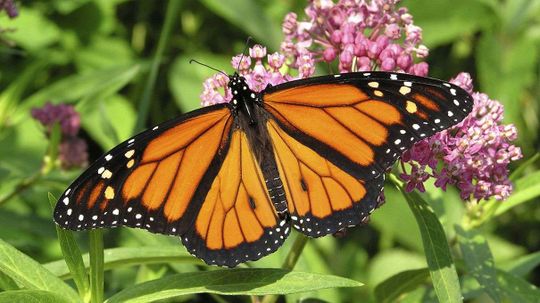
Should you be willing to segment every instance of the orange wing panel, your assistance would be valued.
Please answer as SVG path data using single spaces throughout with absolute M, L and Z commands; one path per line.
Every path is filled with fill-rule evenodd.
M 308 105 L 318 107 L 324 107 L 333 106 L 337 104 L 342 105 L 351 105 L 359 102 L 368 99 L 367 95 L 353 85 L 339 84 L 320 84 L 316 85 L 308 85 L 286 89 L 265 95 L 265 102 L 271 102 L 292 104 L 301 105 Z
M 322 219 L 331 215 L 337 210 L 344 210 L 352 208 L 354 203 L 358 203 L 365 196 L 366 192 L 363 182 L 355 179 L 312 150 L 296 140 L 279 127 L 275 121 L 270 120 L 267 125 L 274 148 L 275 157 L 277 162 L 280 175 L 287 193 L 292 198 L 288 199 L 289 210 L 293 216 L 311 216 Z
M 218 174 L 214 180 L 210 190 L 197 217 L 195 225 L 198 236 L 205 241 L 207 249 L 213 250 L 234 248 L 243 243 L 251 243 L 259 240 L 263 233 L 264 228 L 271 228 L 277 226 L 277 215 L 274 209 L 267 190 L 262 173 L 255 160 L 244 131 L 237 130 L 232 133 L 229 151 Z

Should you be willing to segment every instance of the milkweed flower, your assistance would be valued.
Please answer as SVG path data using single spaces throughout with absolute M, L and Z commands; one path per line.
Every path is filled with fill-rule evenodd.
M 399 0 L 341 0 L 336 3 L 329 0 L 311 0 L 305 10 L 308 20 L 299 22 L 297 14 L 291 12 L 285 16 L 282 26 L 282 31 L 285 37 L 281 45 L 282 52 L 293 61 L 293 66 L 298 66 L 302 57 L 307 53 L 311 53 L 315 60 L 329 63 L 337 59 L 339 72 L 351 72 L 369 70 L 375 70 L 405 72 L 421 76 L 426 76 L 428 72 L 428 64 L 422 61 L 429 53 L 428 48 L 422 44 L 422 31 L 420 27 L 414 25 L 413 18 L 404 7 L 399 8 L 396 6 Z
M 502 123 L 504 108 L 502 104 L 495 100 L 490 99 L 487 95 L 479 92 L 473 92 L 472 79 L 468 73 L 460 73 L 457 77 L 449 81 L 460 86 L 471 94 L 474 100 L 473 112 L 460 123 L 454 127 L 438 133 L 431 137 L 416 144 L 403 154 L 402 161 L 411 164 L 411 169 L 409 173 L 402 173 L 401 178 L 407 182 L 406 190 L 410 191 L 416 188 L 422 191 L 428 176 L 433 178 L 436 186 L 446 190 L 447 185 L 454 185 L 459 189 L 461 198 L 465 200 L 494 198 L 498 200 L 505 200 L 512 191 L 512 185 L 508 178 L 508 165 L 512 162 L 522 158 L 521 149 L 511 143 L 517 138 L 517 131 L 514 125 L 510 124 L 506 125 Z
M 31 110 L 32 117 L 38 121 L 44 126 L 46 135 L 50 136 L 53 127 L 55 123 L 59 124 L 62 136 L 59 148 L 59 159 L 62 167 L 66 169 L 74 167 L 79 167 L 86 166 L 88 162 L 87 143 L 82 139 L 77 137 L 80 127 L 80 117 L 72 105 L 62 104 L 55 105 L 48 102 L 41 108 L 35 108 Z
M 262 91 L 269 85 L 275 85 L 299 78 L 305 78 L 313 75 L 315 68 L 315 62 L 311 55 L 307 53 L 299 60 L 299 64 L 297 68 L 293 68 L 286 66 L 286 56 L 278 52 L 267 54 L 267 49 L 258 44 L 249 49 L 249 55 L 244 55 L 240 54 L 233 57 L 231 61 L 232 66 L 241 76 L 245 77 L 247 83 L 251 90 L 258 92 Z M 203 86 L 203 91 L 200 96 L 203 106 L 229 102 L 232 98 L 232 94 L 227 86 L 228 78 L 225 73 L 218 73 L 204 81 Z M 294 76 L 289 73 L 293 69 L 297 69 L 299 76 Z

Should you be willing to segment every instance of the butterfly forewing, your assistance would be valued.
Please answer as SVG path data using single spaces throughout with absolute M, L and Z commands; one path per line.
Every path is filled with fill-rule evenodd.
M 57 204 L 54 214 L 55 221 L 62 227 L 76 230 L 103 227 L 111 227 L 123 225 L 144 228 L 153 232 L 169 234 L 181 234 L 190 226 L 223 159 L 225 151 L 228 147 L 232 118 L 229 110 L 224 104 L 196 111 L 148 130 L 121 144 L 103 156 L 88 168 L 64 193 Z
M 356 178 L 366 180 L 377 176 L 386 171 L 404 151 L 415 143 L 459 122 L 472 110 L 472 99 L 467 93 L 457 86 L 437 80 L 396 73 L 372 72 L 370 73 L 353 73 L 313 78 L 289 82 L 269 89 L 264 95 L 264 106 L 275 118 L 283 129 L 293 137 Z

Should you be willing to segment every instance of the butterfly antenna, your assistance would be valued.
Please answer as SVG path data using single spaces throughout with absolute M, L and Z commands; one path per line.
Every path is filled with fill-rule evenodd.
M 245 46 L 242 52 L 241 57 L 237 66 L 236 71 L 238 73 L 239 73 L 239 69 L 243 60 L 246 51 L 248 47 L 250 42 L 251 42 L 252 38 L 251 36 L 248 36 L 245 43 Z
M 190 62 L 190 64 L 194 62 L 198 64 L 206 67 L 213 70 L 223 74 L 224 75 L 228 77 L 228 75 L 224 72 L 213 67 L 198 61 L 194 59 L 190 59 L 189 64 Z

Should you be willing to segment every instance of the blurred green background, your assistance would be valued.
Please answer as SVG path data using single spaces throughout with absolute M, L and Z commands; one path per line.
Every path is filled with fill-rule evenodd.
M 167 11 L 167 1 L 87 0 L 17 1 L 20 16 L 12 20 L 0 12 L 0 120 L 0 237 L 43 264 L 61 258 L 46 192 L 58 195 L 80 171 L 54 171 L 36 182 L 24 183 L 41 168 L 47 144 L 43 129 L 29 116 L 30 109 L 42 106 L 46 101 L 73 103 L 82 116 L 82 136 L 89 144 L 90 159 L 94 159 L 131 135 L 137 124 L 147 127 L 199 107 L 203 80 L 214 74 L 210 69 L 187 63 L 192 58 L 231 72 L 230 57 L 242 51 L 247 36 L 268 47 L 269 52 L 278 51 L 281 38 L 281 22 L 286 12 L 295 11 L 301 15 L 306 2 L 278 0 L 181 1 L 178 11 Z M 448 80 L 462 70 L 471 73 L 476 89 L 505 104 L 505 122 L 516 124 L 519 132 L 518 144 L 523 150 L 526 159 L 539 150 L 540 86 L 540 1 L 516 0 L 410 0 L 402 2 L 414 17 L 415 24 L 423 28 L 424 42 L 430 49 L 430 76 Z M 419 231 L 413 216 L 403 199 L 392 186 L 386 186 L 387 204 L 375 212 L 369 225 L 351 230 L 345 238 L 326 237 L 309 243 L 296 269 L 348 277 L 366 283 L 365 287 L 291 296 L 287 300 L 311 296 L 330 301 L 374 300 L 373 289 L 380 282 L 399 271 L 426 267 Z M 517 258 L 539 252 L 540 246 L 540 204 L 529 201 L 507 211 L 483 227 L 497 265 L 501 266 Z M 145 266 L 121 269 L 106 273 L 106 292 L 112 294 L 130 284 L 159 277 L 170 271 L 182 271 L 195 265 L 177 265 L 172 268 L 161 266 Z M 442 193 L 437 189 L 429 189 L 426 194 L 452 240 L 452 225 L 460 221 L 466 207 L 456 192 Z M 151 245 L 165 242 L 181 244 L 177 239 L 122 228 L 106 232 L 106 247 Z M 167 13 L 174 14 L 170 35 L 163 46 L 148 111 L 144 110 L 144 92 L 146 88 Z M 428 286 L 415 290 L 401 300 L 413 302 L 434 300 Z M 257 266 L 279 267 L 288 247 L 258 262 Z M 540 271 L 535 264 L 522 274 L 531 283 L 540 285 Z M 531 163 L 524 173 L 538 170 L 538 163 Z M 86 232 L 76 233 L 84 247 Z M 213 300 L 209 295 L 185 300 Z M 491 302 L 484 296 L 479 296 L 478 302 Z M 530 186 L 525 179 L 517 188 Z

